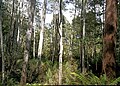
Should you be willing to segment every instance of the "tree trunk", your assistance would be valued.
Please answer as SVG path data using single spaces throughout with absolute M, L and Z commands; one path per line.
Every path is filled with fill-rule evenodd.
M 83 46 L 82 41 L 82 32 L 83 22 L 82 24 L 83 20 L 82 21 L 83 17 L 83 0 L 82 1 L 81 6 L 82 6 L 81 11 L 81 15 L 80 19 L 81 17 L 80 23 L 81 21 L 81 25 L 80 36 L 80 71 L 82 74 L 82 44 Z
M 82 1 L 83 5 L 83 28 L 82 26 L 83 31 L 82 36 L 82 59 L 81 57 L 82 63 L 82 73 L 85 73 L 85 19 L 86 7 L 86 0 L 84 0 Z
M 34 23 L 34 27 L 32 28 L 34 29 L 33 36 L 33 57 L 35 57 L 35 39 L 36 35 L 35 32 L 36 26 Z M 34 17 L 34 21 L 35 24 L 35 22 L 35 18 Z
M 46 12 L 47 0 L 44 0 L 43 8 L 42 13 L 41 25 L 40 36 L 39 44 L 38 49 L 38 57 L 41 61 L 42 50 L 43 42 L 43 37 L 45 26 L 45 22 Z
M 0 43 L 1 47 L 1 52 L 2 56 L 1 54 L 2 58 L 2 85 L 5 86 L 5 83 L 4 85 L 5 82 L 4 83 L 5 78 L 5 66 L 4 57 L 3 44 L 3 39 L 2 26 L 2 14 L 1 16 L 2 12 L 1 10 L 2 6 L 2 0 L 0 0 L 0 39 L 1 45 Z
M 28 61 L 30 54 L 30 46 L 31 40 L 32 30 L 34 18 L 34 15 L 35 3 L 37 1 L 33 0 L 29 0 L 28 2 L 30 6 L 29 8 L 28 6 L 28 13 L 29 17 L 28 24 L 29 25 L 26 33 L 26 39 L 25 43 L 26 41 L 24 53 L 24 58 L 22 70 L 21 82 L 20 83 L 21 86 L 25 86 L 26 85 L 26 81 L 27 75 L 26 77 L 27 72 L 26 74 Z
M 23 13 L 22 15 L 23 9 L 22 10 L 24 1 L 22 0 L 21 0 L 17 3 L 19 3 L 18 12 L 19 17 L 18 18 L 18 27 L 17 38 L 17 42 L 18 46 L 20 46 L 20 42 L 21 40 L 20 41 L 21 37 L 20 34 L 21 32 L 23 20 Z
M 13 56 L 13 47 L 14 38 L 14 34 L 15 26 L 14 28 L 16 19 L 15 15 L 15 11 L 16 7 L 15 4 L 15 0 L 13 0 L 12 9 L 12 13 L 11 20 L 10 24 L 11 22 L 10 27 L 10 33 L 9 37 L 10 35 L 9 40 L 8 46 L 9 44 L 9 50 L 10 54 L 12 54 L 11 56 Z
M 62 85 L 62 62 L 63 48 L 63 44 L 62 40 L 63 42 L 62 33 L 62 0 L 59 0 L 59 26 L 60 24 L 59 28 L 60 40 L 60 46 L 59 59 L 59 85 Z
M 96 56 L 96 39 L 95 37 L 94 40 L 93 45 L 94 43 L 93 47 L 94 51 L 93 57 L 95 60 L 95 64 L 96 68 L 95 68 L 97 72 L 97 60 L 98 58 Z M 95 22 L 96 23 L 96 9 L 95 4 L 96 6 L 96 0 L 94 0 L 94 10 Z M 95 33 L 94 31 L 94 37 L 96 36 L 96 24 L 94 25 L 94 29 Z
M 18 8 L 17 14 L 19 15 L 18 18 L 18 22 L 17 20 L 18 24 L 17 29 L 18 27 L 17 36 L 17 44 L 21 43 L 19 42 L 20 40 L 20 16 L 22 5 L 22 3 L 24 2 L 20 1 L 18 2 L 20 6 Z
M 106 0 L 106 6 L 105 21 L 105 25 L 103 37 L 103 59 L 102 63 L 103 61 L 102 68 L 103 72 L 105 73 L 108 78 L 115 78 L 116 74 L 115 69 L 116 69 L 115 56 L 115 47 L 116 43 L 115 45 L 116 40 L 117 24 L 117 0 Z
M 40 36 L 38 48 L 38 59 L 39 57 L 38 66 L 38 73 L 40 77 L 41 69 L 41 60 L 42 52 L 43 42 L 43 38 L 45 26 L 45 22 L 46 12 L 47 0 L 44 0 L 43 7 L 42 6 L 42 11 L 41 24 Z

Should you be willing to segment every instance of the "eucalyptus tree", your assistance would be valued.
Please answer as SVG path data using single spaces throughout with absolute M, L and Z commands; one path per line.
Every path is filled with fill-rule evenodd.
M 82 20 L 83 18 L 82 22 L 83 26 L 82 27 L 82 55 L 81 59 L 82 63 L 81 61 L 82 67 L 82 69 L 81 70 L 83 74 L 85 71 L 85 34 L 86 22 L 85 24 L 86 18 L 85 19 L 86 12 L 86 8 L 87 0 L 82 0 L 82 6 L 83 10 L 81 10 L 82 14 Z
M 35 19 L 34 17 L 34 21 L 33 25 L 34 23 L 33 30 L 34 28 L 33 33 L 33 57 L 35 57 L 35 39 L 36 35 L 35 31 L 36 27 Z
M 30 50 L 31 38 L 33 26 L 34 17 L 34 13 L 36 0 L 29 0 L 28 3 L 29 3 L 28 6 L 27 11 L 28 9 L 28 27 L 26 33 L 25 45 L 24 54 L 24 59 L 23 64 L 22 71 L 21 75 L 22 73 L 21 78 L 20 85 L 23 86 L 27 85 L 26 84 L 27 75 L 26 71 L 27 73 L 27 68 L 28 60 L 30 56 Z
M 38 72 L 40 77 L 41 67 L 41 61 L 43 49 L 43 44 L 44 36 L 45 24 L 46 12 L 47 0 L 44 0 L 43 2 L 42 9 L 41 22 L 41 27 L 39 36 L 39 40 L 38 49 L 38 54 L 37 52 L 38 56 L 38 60 L 39 58 L 38 65 Z
M 19 45 L 20 41 L 20 33 L 22 28 L 23 16 L 23 12 L 22 14 L 23 10 L 22 7 L 23 9 L 23 0 L 18 0 L 18 6 L 17 10 L 18 8 L 17 12 L 18 18 L 18 23 L 17 28 L 18 26 L 17 30 L 18 28 L 17 32 L 18 30 L 17 35 L 17 42 Z
M 62 0 L 59 0 L 59 29 L 60 41 L 60 45 L 59 58 L 59 85 L 63 84 L 62 83 L 62 62 L 63 48 L 63 41 L 62 28 Z
M 117 24 L 117 0 L 106 0 L 106 5 L 105 20 L 105 24 L 103 36 L 103 58 L 102 63 L 103 61 L 103 65 L 102 67 L 103 71 L 109 79 L 111 78 L 115 78 L 116 74 L 116 67 L 115 56 L 116 58 L 115 53 L 116 40 Z
M 45 22 L 46 12 L 47 0 L 44 0 L 42 10 L 41 24 L 40 36 L 38 50 L 38 57 L 41 61 L 42 50 L 43 42 L 43 38 L 45 26 Z

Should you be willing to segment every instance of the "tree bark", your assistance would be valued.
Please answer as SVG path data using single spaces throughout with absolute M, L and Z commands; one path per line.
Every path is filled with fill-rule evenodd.
M 34 28 L 33 33 L 33 57 L 35 57 L 35 39 L 36 35 L 35 31 L 36 27 L 35 22 L 35 17 L 34 20 L 34 25 L 33 30 Z
M 42 14 L 41 21 L 41 25 L 40 36 L 38 48 L 38 59 L 39 57 L 38 66 L 38 73 L 40 77 L 41 69 L 41 62 L 42 52 L 43 42 L 43 38 L 45 26 L 45 24 L 46 12 L 47 0 L 44 0 L 42 8 Z
M 85 20 L 86 6 L 86 1 L 88 0 L 82 0 L 83 12 L 82 16 L 83 14 L 83 21 L 82 34 L 82 59 L 81 57 L 82 65 L 82 69 L 81 67 L 82 71 L 81 69 L 82 73 L 85 73 Z
M 23 20 L 23 13 L 22 15 L 23 9 L 22 10 L 23 6 L 24 0 L 19 0 L 18 4 L 19 2 L 18 13 L 19 17 L 18 18 L 18 27 L 17 38 L 17 42 L 18 46 L 20 46 L 21 36 L 20 34 L 21 32 Z
M 42 14 L 41 24 L 40 37 L 38 49 L 38 57 L 41 61 L 42 50 L 43 42 L 43 38 L 45 26 L 45 22 L 46 12 L 47 0 L 44 0 Z
M 60 24 L 59 28 L 60 40 L 60 45 L 59 58 L 59 85 L 62 85 L 62 62 L 63 48 L 63 44 L 62 31 L 62 0 L 59 0 L 59 26 Z
M 106 0 L 106 6 L 105 21 L 105 25 L 103 37 L 103 54 L 102 69 L 104 73 L 105 73 L 108 78 L 115 78 L 116 74 L 116 70 L 114 69 L 116 69 L 115 54 L 116 37 L 117 27 L 117 0 Z
M 1 16 L 2 12 L 1 10 L 2 6 L 2 0 L 0 0 L 0 39 L 1 45 L 0 43 L 1 47 L 1 52 L 2 56 L 1 54 L 2 58 L 2 85 L 5 86 L 4 82 L 5 84 L 5 65 L 4 56 L 3 43 L 3 39 L 2 26 L 2 14 Z

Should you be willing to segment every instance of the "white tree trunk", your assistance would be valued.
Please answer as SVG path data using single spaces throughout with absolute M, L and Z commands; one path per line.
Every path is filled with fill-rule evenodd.
M 20 34 L 20 29 L 18 25 L 18 28 L 17 37 L 17 41 L 19 44 Z
M 60 41 L 60 45 L 59 58 L 59 85 L 62 85 L 62 62 L 63 48 L 63 44 L 62 31 L 62 5 L 61 7 L 62 3 L 62 0 L 59 0 L 59 6 L 60 4 L 59 9 L 59 21 L 60 27 L 59 27 Z
M 59 59 L 59 85 L 63 84 L 62 83 L 62 61 L 63 49 L 63 44 L 62 31 L 62 25 L 61 23 L 59 32 L 61 37 L 60 38 L 60 46 Z
M 35 22 L 35 18 L 34 21 L 34 25 L 33 30 L 34 28 L 33 39 L 33 57 L 35 57 L 35 31 L 36 27 Z
M 85 60 L 85 45 L 84 47 L 85 41 L 84 43 L 85 39 L 85 19 L 83 17 L 83 40 L 82 53 L 82 71 L 84 74 L 85 70 L 84 69 L 85 67 L 84 62 L 85 64 L 84 58 Z
M 42 28 L 40 32 L 40 37 L 38 50 L 38 57 L 41 61 L 42 48 L 43 44 L 43 34 L 44 30 Z
M 23 1 L 22 0 L 18 0 L 18 2 L 20 6 L 18 7 L 17 14 L 19 14 L 18 23 L 19 23 L 18 27 L 17 36 L 17 42 L 19 45 L 20 41 L 20 14 L 22 11 L 21 7 L 22 9 L 22 5 Z M 21 20 L 21 22 L 22 22 L 22 21 Z
M 43 8 L 42 13 L 41 25 L 40 36 L 39 44 L 38 49 L 38 57 L 41 61 L 42 50 L 43 42 L 43 36 L 45 27 L 45 23 L 46 11 L 47 0 L 44 0 Z

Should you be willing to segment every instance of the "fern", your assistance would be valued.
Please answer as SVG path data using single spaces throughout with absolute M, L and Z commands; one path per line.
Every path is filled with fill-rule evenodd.
M 116 78 L 118 79 L 113 80 L 110 84 L 111 85 L 117 85 L 120 81 L 120 77 Z
M 79 84 L 77 83 L 84 85 L 117 85 L 120 81 L 120 77 L 116 78 L 118 79 L 112 80 L 107 80 L 107 78 L 105 74 L 100 76 L 100 78 L 91 73 L 87 74 L 79 74 L 72 72 L 74 73 L 70 73 L 79 79 L 79 82 L 73 82 L 75 83 Z
M 81 82 L 81 84 L 88 85 L 90 85 L 88 78 L 87 78 L 82 74 L 79 75 L 75 73 L 71 73 L 71 74 L 77 76 L 75 77 L 79 77 L 78 78 Z
M 101 83 L 99 78 L 93 74 L 92 73 L 87 77 L 90 77 L 90 80 L 91 84 L 99 85 Z
M 107 78 L 105 74 L 104 74 L 100 76 L 100 80 L 101 84 L 100 82 L 101 85 L 106 85 L 107 83 Z

